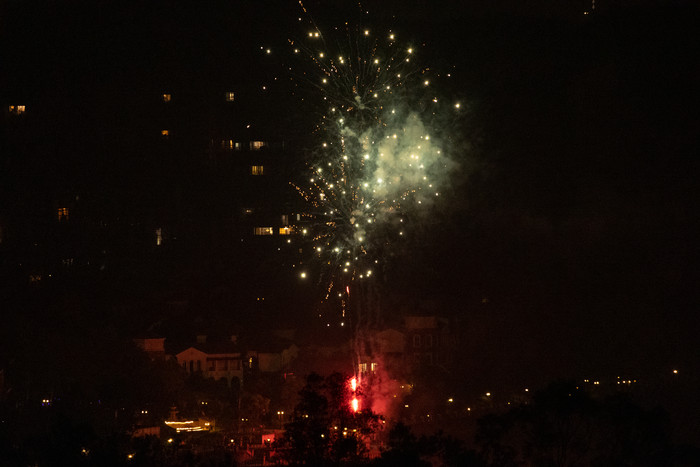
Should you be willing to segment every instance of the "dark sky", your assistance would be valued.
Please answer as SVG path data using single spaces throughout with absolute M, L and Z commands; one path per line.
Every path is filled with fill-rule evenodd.
M 457 130 L 470 147 L 454 155 L 462 167 L 453 184 L 449 208 L 436 212 L 433 221 L 421 227 L 409 254 L 397 258 L 389 280 L 403 303 L 417 303 L 426 297 L 437 301 L 446 314 L 462 319 L 468 350 L 482 356 L 466 363 L 470 372 L 507 374 L 537 372 L 545 377 L 570 372 L 662 369 L 675 365 L 697 366 L 698 229 L 696 177 L 700 118 L 698 114 L 698 9 L 689 2 L 598 2 L 596 14 L 584 15 L 586 2 L 412 2 L 366 2 L 371 15 L 358 14 L 353 5 L 350 15 L 406 32 L 412 38 L 426 41 L 436 67 L 452 67 L 455 78 L 446 93 L 454 93 L 468 102 L 469 114 Z M 286 39 L 285 27 L 295 28 L 296 2 L 264 6 L 259 2 L 101 2 L 5 1 L 0 4 L 2 105 L 19 100 L 48 108 L 50 117 L 39 123 L 38 139 L 51 141 L 51 149 L 37 142 L 36 160 L 20 163 L 24 178 L 2 175 L 3 194 L 21 204 L 47 182 L 52 190 L 87 190 L 106 203 L 114 196 L 136 196 L 124 186 L 149 184 L 149 178 L 134 182 L 125 176 L 136 174 L 132 149 L 139 142 L 132 130 L 148 117 L 139 114 L 138 100 L 160 86 L 255 86 L 271 72 L 256 56 L 260 43 Z M 320 22 L 331 22 L 347 13 L 339 7 L 310 2 L 306 5 Z

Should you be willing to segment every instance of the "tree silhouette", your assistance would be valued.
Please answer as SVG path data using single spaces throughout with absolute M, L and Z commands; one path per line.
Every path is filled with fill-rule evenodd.
M 663 415 L 659 412 L 644 410 L 630 401 L 628 397 L 620 395 L 597 400 L 571 383 L 554 383 L 534 396 L 532 403 L 515 408 L 504 414 L 492 414 L 482 418 L 479 423 L 476 439 L 485 460 L 492 466 L 504 467 L 531 465 L 546 467 L 605 466 L 662 466 L 671 464 L 671 451 L 666 434 Z
M 364 411 L 355 413 L 351 410 L 348 383 L 349 378 L 336 372 L 325 378 L 313 373 L 307 377 L 306 384 L 299 393 L 300 399 L 294 410 L 292 420 L 285 426 L 286 433 L 280 444 L 287 460 L 294 465 L 302 464 L 315 466 L 338 465 L 348 464 L 355 465 L 366 462 L 368 453 L 367 444 L 369 437 L 380 428 L 380 417 L 370 411 Z

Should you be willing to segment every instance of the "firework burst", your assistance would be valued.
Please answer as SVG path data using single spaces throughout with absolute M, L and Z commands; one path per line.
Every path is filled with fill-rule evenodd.
M 343 317 L 351 282 L 372 280 L 382 268 L 383 261 L 406 235 L 408 223 L 440 197 L 440 188 L 450 164 L 440 144 L 441 136 L 437 124 L 445 106 L 437 96 L 431 81 L 441 78 L 428 68 L 418 66 L 420 55 L 415 47 L 400 42 L 396 33 L 389 31 L 376 36 L 370 30 L 346 25 L 331 31 L 332 39 L 315 27 L 309 30 L 303 41 L 289 40 L 293 54 L 306 61 L 299 69 L 290 67 L 298 82 L 313 91 L 304 102 L 320 114 L 313 135 L 315 143 L 309 157 L 307 179 L 293 185 L 308 205 L 307 227 L 301 232 L 310 244 L 319 265 L 318 280 L 324 287 L 324 300 L 340 298 Z M 449 107 L 454 111 L 460 107 L 453 102 Z M 307 277 L 310 273 L 305 270 L 300 275 Z

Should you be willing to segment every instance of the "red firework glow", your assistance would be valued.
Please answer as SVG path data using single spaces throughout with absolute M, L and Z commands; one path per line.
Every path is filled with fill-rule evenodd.
M 358 400 L 356 392 L 357 388 L 357 379 L 358 378 L 354 377 L 350 379 L 350 385 L 352 392 L 351 409 L 352 407 L 353 412 L 358 412 L 359 410 L 359 400 Z

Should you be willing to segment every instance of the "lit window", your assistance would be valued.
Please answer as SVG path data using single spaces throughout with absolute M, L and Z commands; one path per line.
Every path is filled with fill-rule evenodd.
M 370 371 L 374 372 L 375 371 L 378 369 L 378 363 L 371 363 L 370 366 Z
M 259 150 L 264 148 L 268 146 L 268 143 L 264 141 L 251 141 L 250 144 L 250 149 L 253 150 Z
M 289 216 L 285 214 L 281 215 L 281 223 L 284 225 L 288 225 L 289 223 Z
M 225 100 L 228 102 L 233 102 L 235 98 L 235 93 L 230 91 L 225 93 Z
M 273 227 L 255 227 L 254 230 L 254 234 L 257 235 L 273 235 L 274 231 Z
M 58 208 L 58 213 L 57 211 L 58 219 L 59 221 L 66 220 L 68 220 L 69 216 L 69 209 L 65 207 L 63 208 Z
M 263 175 L 264 173 L 264 166 L 260 165 L 255 165 L 251 166 L 251 174 L 254 175 Z
M 168 138 L 169 136 L 169 130 L 165 129 L 167 130 L 161 130 L 161 134 L 163 138 Z
M 234 150 L 239 151 L 243 148 L 240 142 L 236 142 L 233 140 L 222 140 L 221 143 L 221 147 L 228 150 Z
M 166 103 L 171 101 L 171 94 L 169 94 L 165 93 L 167 94 L 162 94 L 162 101 Z
M 162 244 L 163 237 L 162 234 L 162 228 L 157 228 L 155 231 L 156 241 L 156 245 L 159 246 Z
M 253 214 L 254 210 L 255 209 L 249 208 L 244 208 L 243 211 L 244 214 L 249 215 Z
M 359 369 L 360 373 L 366 373 L 367 371 L 367 363 L 360 363 L 359 365 Z
M 279 234 L 282 235 L 289 235 L 292 233 L 292 229 L 289 227 L 280 227 L 279 230 Z
M 18 115 L 23 113 L 27 110 L 26 109 L 25 105 L 10 105 L 8 109 L 10 113 Z

